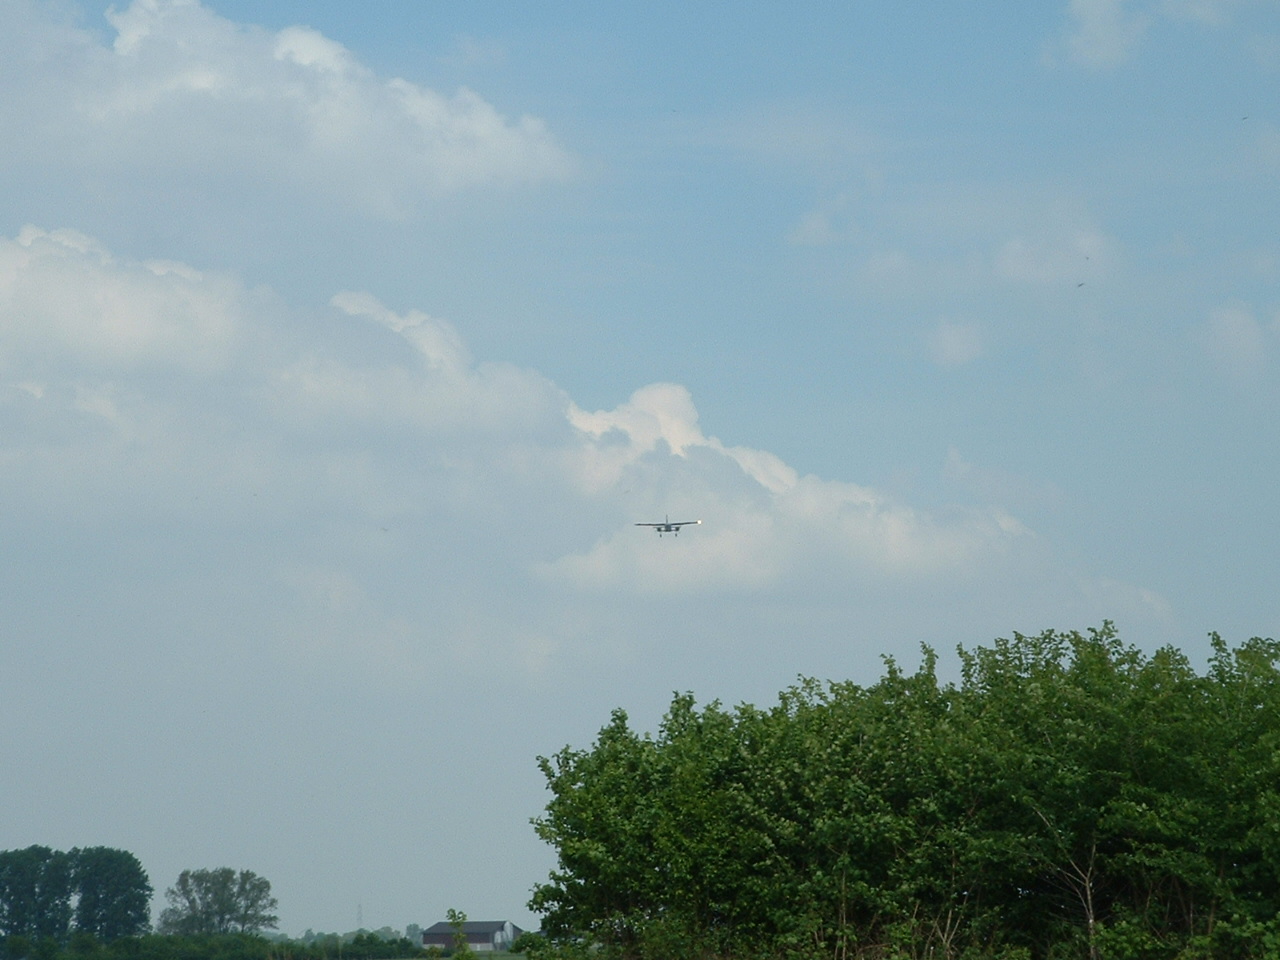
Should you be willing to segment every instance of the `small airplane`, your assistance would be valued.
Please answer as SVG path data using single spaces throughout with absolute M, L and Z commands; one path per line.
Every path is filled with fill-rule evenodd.
M 655 528 L 660 537 L 665 533 L 670 532 L 677 536 L 681 527 L 689 525 L 697 525 L 702 523 L 701 519 L 690 521 L 671 522 L 668 515 L 663 522 L 636 523 L 635 525 Z

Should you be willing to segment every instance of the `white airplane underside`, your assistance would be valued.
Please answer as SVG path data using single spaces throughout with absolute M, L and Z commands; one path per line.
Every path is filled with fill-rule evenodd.
M 643 522 L 634 524 L 638 526 L 650 527 L 656 530 L 660 537 L 665 533 L 671 533 L 678 536 L 680 528 L 684 526 L 701 524 L 702 520 L 670 522 L 669 517 L 662 522 Z

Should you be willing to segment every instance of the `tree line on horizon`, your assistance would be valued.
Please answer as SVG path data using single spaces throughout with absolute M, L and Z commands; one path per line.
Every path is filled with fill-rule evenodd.
M 388 940 L 365 930 L 349 937 L 319 938 L 311 942 L 253 934 L 184 935 L 152 933 L 123 937 L 105 944 L 89 934 L 73 933 L 66 944 L 61 945 L 50 939 L 30 944 L 23 938 L 0 939 L 0 956 L 10 960 L 411 960 L 429 957 L 431 953 L 401 937 Z
M 132 852 L 104 847 L 77 848 L 67 853 L 35 844 L 25 849 L 0 851 L 0 960 L 393 960 L 428 956 L 421 944 L 388 928 L 377 931 L 359 930 L 344 934 L 307 932 L 297 939 L 266 933 L 278 926 L 277 903 L 268 880 L 251 871 L 227 868 L 184 870 L 165 894 L 167 905 L 152 930 L 150 907 L 153 890 L 146 872 Z
M 68 852 L 59 851 L 37 844 L 24 849 L 0 851 L 0 934 L 8 941 L 16 937 L 32 943 L 47 939 L 64 944 L 74 930 L 106 942 L 149 930 L 152 884 L 138 859 L 127 851 L 103 847 L 76 848 Z
M 145 869 L 131 852 L 105 847 L 76 848 L 66 852 L 35 844 L 25 849 L 0 851 L 0 957 L 4 960 L 49 960 L 66 955 L 87 958 L 102 952 L 136 958 L 191 958 L 258 950 L 262 932 L 277 927 L 277 900 L 271 895 L 270 882 L 251 871 L 227 868 L 184 870 L 165 894 L 167 903 L 152 933 L 150 907 L 153 889 Z M 300 956 L 325 956 L 323 946 L 316 951 L 302 943 Z
M 783 958 L 1003 958 L 1007 960 L 1227 960 L 1280 957 L 1280 643 L 1255 638 L 1233 649 L 1213 634 L 1211 658 L 1203 675 L 1171 646 L 1148 655 L 1122 642 L 1110 623 L 1089 632 L 1021 634 L 960 654 L 960 681 L 940 684 L 932 650 L 912 675 L 887 658 L 884 676 L 871 686 L 801 680 L 769 708 L 697 706 L 691 694 L 676 695 L 656 734 L 637 734 L 619 709 L 588 749 L 567 748 L 539 761 L 552 796 L 534 828 L 558 853 L 558 865 L 529 901 L 548 936 L 529 945 L 536 958 L 779 960 Z

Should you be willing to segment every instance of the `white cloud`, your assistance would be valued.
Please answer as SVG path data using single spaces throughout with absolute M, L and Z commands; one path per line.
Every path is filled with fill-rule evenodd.
M 644 592 L 696 592 L 708 589 L 755 589 L 835 576 L 857 581 L 966 576 L 973 566 L 999 557 L 1030 531 L 1000 511 L 971 511 L 944 521 L 897 503 L 863 486 L 802 475 L 769 452 L 727 445 L 702 433 L 691 397 L 682 386 L 658 383 L 641 389 L 615 410 L 587 413 L 573 406 L 568 416 L 588 441 L 578 462 L 583 489 L 595 493 L 644 480 L 667 487 L 668 508 L 697 512 L 707 523 L 684 534 L 679 552 L 657 543 L 655 537 L 639 536 L 629 523 L 588 550 L 539 565 L 542 575 L 588 589 L 620 589 Z M 664 512 L 658 497 L 647 498 L 657 517 Z
M 707 448 L 728 458 L 744 473 L 765 489 L 776 492 L 792 488 L 798 480 L 796 472 L 770 453 L 739 447 L 726 448 L 714 437 L 705 437 L 698 424 L 699 418 L 688 389 L 678 384 L 658 383 L 638 389 L 628 401 L 613 410 L 588 413 L 573 405 L 569 407 L 568 421 L 589 439 L 581 467 L 584 484 L 589 490 L 618 483 L 624 469 L 657 450 L 660 441 L 673 456 L 686 459 L 691 448 Z
M 697 422 L 698 416 L 688 391 L 680 385 L 665 383 L 650 385 L 635 392 L 629 401 L 612 411 L 585 412 L 575 407 L 571 410 L 570 419 L 577 428 L 597 439 L 615 430 L 629 437 L 632 450 L 641 453 L 651 452 L 659 440 L 664 441 L 674 455 L 684 456 L 688 446 L 706 444 Z
M 307 353 L 273 373 L 273 393 L 283 414 L 305 416 L 317 422 L 336 420 L 341 422 L 392 423 L 435 431 L 509 435 L 536 432 L 561 419 L 568 402 L 561 391 L 541 375 L 506 363 L 474 363 L 454 326 L 419 311 L 397 314 L 368 293 L 342 292 L 332 298 L 333 305 L 351 317 L 370 320 L 400 335 L 413 349 L 419 363 L 357 368 L 343 361 Z
M 362 317 L 375 321 L 402 335 L 414 345 L 425 359 L 429 370 L 455 378 L 462 375 L 470 365 L 470 357 L 456 330 L 445 321 L 434 319 L 419 311 L 411 311 L 403 316 L 397 315 L 368 293 L 345 291 L 335 295 L 331 301 L 334 306 L 351 316 Z
M 106 369 L 140 364 L 169 365 L 208 371 L 223 365 L 233 345 L 247 296 L 237 281 L 222 274 L 204 273 L 171 261 L 119 262 L 94 240 L 74 230 L 44 230 L 27 225 L 14 240 L 0 239 L 0 341 L 5 355 L 45 355 L 54 344 L 85 366 Z
M 795 577 L 816 557 L 879 576 L 913 576 L 962 569 L 1016 531 L 994 514 L 943 523 L 856 485 L 803 476 L 769 451 L 726 444 L 704 433 L 688 389 L 665 382 L 642 387 L 616 409 L 584 412 L 542 375 L 501 363 L 475 363 L 453 325 L 416 310 L 397 314 L 368 293 L 342 292 L 333 297 L 335 308 L 398 335 L 413 350 L 403 362 L 363 367 L 305 349 L 279 366 L 249 357 L 233 377 L 261 380 L 266 414 L 287 430 L 304 424 L 326 463 L 326 487 L 333 492 L 362 490 L 364 502 L 405 503 L 404 496 L 374 493 L 390 481 L 382 464 L 325 447 L 349 425 L 405 437 L 434 438 L 437 470 L 498 487 L 530 481 L 560 486 L 554 496 L 569 503 L 584 497 L 615 502 L 623 482 L 642 488 L 647 511 L 661 503 L 694 505 L 715 515 L 673 565 L 614 508 L 620 530 L 584 555 L 570 554 L 540 567 L 543 573 L 582 586 L 660 591 L 763 586 Z M 190 424 L 209 420 L 211 408 L 164 412 L 174 401 L 133 368 L 197 367 L 211 374 L 227 366 L 240 327 L 244 291 L 232 280 L 173 262 L 123 263 L 93 239 L 73 231 L 45 231 L 32 227 L 0 245 L 0 328 L 9 344 L 12 395 L 47 404 L 66 393 L 66 408 L 102 420 L 155 464 L 170 463 L 184 483 L 209 455 L 193 451 L 185 433 Z M 126 376 L 117 385 L 80 374 L 84 366 Z
M 202 524 L 239 524 L 245 510 L 265 518 L 335 516 L 322 538 L 294 532 L 273 543 L 275 579 L 291 588 L 304 618 L 335 614 L 354 624 L 366 606 L 380 610 L 369 642 L 384 644 L 391 660 L 418 644 L 452 643 L 494 596 L 486 577 L 457 581 L 468 597 L 440 596 L 440 628 L 427 629 L 397 599 L 387 613 L 380 582 L 353 557 L 382 557 L 396 583 L 409 574 L 391 529 L 425 523 L 435 551 L 450 562 L 490 567 L 495 562 L 468 544 L 478 524 L 490 549 L 500 549 L 505 575 L 581 597 L 678 597 L 725 591 L 842 596 L 844 592 L 926 588 L 943 592 L 1004 581 L 1004 571 L 1044 553 L 1038 537 L 998 504 L 926 512 L 855 483 L 804 475 L 769 451 L 724 442 L 704 432 L 691 394 L 678 383 L 650 383 L 613 409 L 584 411 L 543 375 L 508 364 L 474 361 L 453 325 L 420 311 L 396 312 L 368 293 L 342 292 L 333 297 L 334 308 L 351 318 L 350 342 L 314 343 L 312 328 L 276 320 L 271 356 L 228 347 L 249 325 L 237 320 L 238 285 L 181 264 L 122 263 L 89 236 L 29 229 L 16 241 L 4 241 L 0 289 L 27 293 L 0 301 L 0 330 L 10 333 L 33 316 L 27 335 L 43 338 L 43 354 L 12 352 L 0 401 L 13 419 L 30 416 L 30 442 L 4 451 L 9 474 L 54 477 L 82 512 L 118 508 L 113 497 L 84 496 L 84 491 L 124 490 L 149 513 L 199 516 Z M 111 425 L 110 437 L 73 432 L 54 458 L 47 444 L 54 408 Z M 193 393 L 178 389 L 159 367 L 181 370 L 212 352 L 222 359 L 207 369 L 215 388 Z M 674 540 L 633 526 L 669 513 L 706 522 Z M 536 624 L 524 624 L 530 662 L 543 663 L 561 648 Z M 81 374 L 86 358 L 116 348 L 110 380 Z M 127 348 L 111 347 L 117 317 L 133 318 Z M 57 280 L 29 281 L 45 258 L 58 267 Z M 497 623 L 477 634 L 494 639 L 506 631 Z M 947 350 L 973 351 L 964 334 Z M 360 365 L 345 353 L 381 358 Z
M 715 472 L 709 468 L 694 480 L 682 476 L 678 494 L 684 503 L 697 504 L 704 524 L 683 533 L 676 544 L 627 525 L 584 551 L 538 566 L 543 575 L 584 589 L 650 593 L 696 593 L 725 590 L 796 589 L 867 588 L 878 584 L 967 580 L 976 569 L 996 564 L 1029 533 L 1021 523 L 999 511 L 972 511 L 943 520 L 888 501 L 861 486 L 807 476 L 778 493 L 744 483 L 737 489 L 715 488 L 707 478 Z
M 294 26 L 275 33 L 230 22 L 194 0 L 138 0 L 106 15 L 117 36 L 105 47 L 85 32 L 40 25 L 43 55 L 30 61 L 27 73 L 11 75 L 0 123 L 8 128 L 10 161 L 29 160 L 32 148 L 48 153 L 42 162 L 109 171 L 120 165 L 152 173 L 181 169 L 192 175 L 303 187 L 382 216 L 400 216 L 432 194 L 482 185 L 539 181 L 567 176 L 573 161 L 538 117 L 508 118 L 470 89 L 443 94 L 401 78 L 378 77 L 342 45 L 307 27 Z M 35 26 L 18 23 L 17 29 L 34 36 Z M 21 35 L 10 42 L 21 48 Z

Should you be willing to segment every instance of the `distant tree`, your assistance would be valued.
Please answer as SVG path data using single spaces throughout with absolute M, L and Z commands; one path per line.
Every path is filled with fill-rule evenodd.
M 473 952 L 467 939 L 465 928 L 468 916 L 463 912 L 450 907 L 446 913 L 446 919 L 453 932 L 453 938 L 454 946 L 452 956 L 457 957 L 467 957 Z
M 169 905 L 161 914 L 156 928 L 163 934 L 200 935 L 235 933 L 254 934 L 278 927 L 278 917 L 274 912 L 279 902 L 270 894 L 270 882 L 249 870 L 236 871 L 227 867 L 214 869 L 183 870 L 176 884 L 164 893 Z
M 133 936 L 146 932 L 150 926 L 150 905 L 153 889 L 146 872 L 136 857 L 127 851 L 103 847 L 93 847 L 72 850 L 70 856 L 73 885 L 77 898 L 74 914 L 74 924 L 78 932 L 91 934 L 104 944 L 125 936 Z
M 0 852 L 0 932 L 7 937 L 17 936 L 26 937 L 37 943 L 46 939 L 58 944 L 65 943 L 70 933 L 72 885 L 69 855 L 43 846 L 34 845 L 25 849 Z

